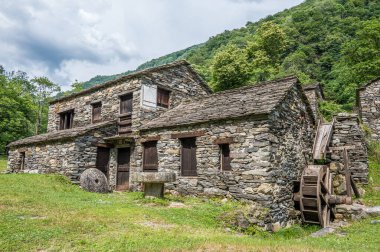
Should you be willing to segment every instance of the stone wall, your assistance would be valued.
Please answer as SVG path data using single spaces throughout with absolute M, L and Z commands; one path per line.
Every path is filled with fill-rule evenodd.
M 271 164 L 271 181 L 273 188 L 273 201 L 270 206 L 272 216 L 276 216 L 277 220 L 290 219 L 296 217 L 291 215 L 294 213 L 294 203 L 293 198 L 294 182 L 300 180 L 304 168 L 311 163 L 311 154 L 314 135 L 314 118 L 307 112 L 307 108 L 305 102 L 306 97 L 301 94 L 300 90 L 294 87 L 290 91 L 282 103 L 276 108 L 271 117 L 271 130 L 276 138 L 271 140 L 271 157 L 269 161 Z
M 110 136 L 116 134 L 116 126 L 111 126 L 94 130 L 74 139 L 71 138 L 53 141 L 15 147 L 12 147 L 9 153 L 8 162 L 8 171 L 12 172 L 31 173 L 57 173 L 67 176 L 74 182 L 79 180 L 79 176 L 86 168 L 95 166 L 97 151 L 96 143 L 102 142 L 103 137 Z M 24 169 L 20 171 L 21 157 L 21 152 L 25 152 L 25 162 Z
M 141 84 L 161 86 L 171 91 L 170 104 L 171 108 L 177 106 L 182 100 L 195 95 L 204 95 L 209 92 L 200 84 L 200 80 L 196 78 L 187 65 L 177 65 L 177 66 L 147 73 L 141 76 L 139 75 L 134 78 L 129 78 L 124 81 L 117 82 L 113 85 L 93 90 L 92 92 L 55 102 L 50 105 L 49 109 L 48 132 L 53 132 L 58 130 L 60 118 L 58 113 L 72 109 L 74 109 L 74 116 L 73 127 L 78 127 L 85 126 L 92 123 L 92 103 L 102 101 L 101 115 L 102 121 L 110 121 L 118 118 L 120 107 L 120 101 L 119 96 L 129 92 L 133 92 L 132 130 L 136 130 L 146 120 L 156 117 L 163 112 L 167 110 L 166 108 L 141 108 Z
M 357 95 L 357 105 L 359 108 L 359 114 L 363 123 L 369 127 L 371 131 L 371 139 L 376 140 L 380 140 L 380 79 L 378 79 L 358 90 Z
M 335 121 L 331 145 L 332 147 L 347 146 L 353 146 L 356 148 L 352 150 L 348 150 L 349 162 L 349 167 L 353 175 L 354 180 L 361 183 L 368 183 L 368 160 L 367 147 L 365 142 L 364 135 L 360 127 L 359 123 L 359 119 L 357 114 L 350 114 L 342 113 L 335 116 Z M 336 173 L 342 177 L 344 175 L 343 162 L 343 151 L 332 151 L 331 158 L 332 162 L 330 168 Z

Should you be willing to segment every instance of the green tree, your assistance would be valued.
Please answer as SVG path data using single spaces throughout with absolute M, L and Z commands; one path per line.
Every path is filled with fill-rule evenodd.
M 32 93 L 33 93 L 33 87 L 28 80 L 27 75 L 22 72 L 16 72 L 7 73 L 1 66 L 0 75 L 0 153 L 4 153 L 6 145 L 11 142 L 24 137 L 31 136 L 33 133 L 33 128 L 35 121 L 35 105 Z
M 269 22 L 264 22 L 257 30 L 255 34 L 252 38 L 248 43 L 246 50 L 248 61 L 250 64 L 252 79 L 254 82 L 267 80 L 272 78 L 279 73 L 281 61 L 284 53 L 286 49 L 287 42 L 285 33 L 280 26 L 271 21 Z
M 212 70 L 213 81 L 215 90 L 218 91 L 234 88 L 244 85 L 249 79 L 250 75 L 245 51 L 241 49 L 234 45 L 228 45 L 216 53 L 211 66 Z
M 41 128 L 46 127 L 47 121 L 48 105 L 48 101 L 52 94 L 60 91 L 60 86 L 52 82 L 46 77 L 36 77 L 31 79 L 31 83 L 35 86 L 35 90 L 34 94 L 36 106 L 36 115 L 35 134 L 38 134 L 46 131 Z

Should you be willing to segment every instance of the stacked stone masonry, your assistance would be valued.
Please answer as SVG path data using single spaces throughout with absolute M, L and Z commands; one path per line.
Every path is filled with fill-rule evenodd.
M 370 129 L 371 133 L 371 140 L 380 140 L 380 77 L 357 90 L 357 95 L 356 99 L 357 105 L 359 112 L 360 117 L 363 123 Z
M 349 164 L 349 168 L 353 175 L 354 180 L 364 184 L 368 183 L 368 158 L 367 147 L 365 141 L 364 135 L 361 129 L 358 114 L 353 114 L 341 113 L 336 116 L 334 125 L 333 134 L 331 145 L 333 147 L 338 147 L 349 146 L 355 148 L 348 150 Z M 343 150 L 337 150 L 332 152 L 331 156 L 332 164 L 331 168 L 332 168 L 334 172 L 340 173 L 343 178 L 344 174 Z

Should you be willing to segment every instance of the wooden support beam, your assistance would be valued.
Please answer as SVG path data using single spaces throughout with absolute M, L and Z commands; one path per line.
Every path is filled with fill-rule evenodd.
M 140 142 L 142 143 L 154 141 L 159 141 L 161 137 L 159 136 L 147 136 L 140 139 L 142 140 Z
M 348 164 L 348 154 L 347 149 L 344 149 L 343 151 L 344 167 L 345 171 L 346 187 L 346 193 L 348 197 L 352 197 L 352 193 L 351 176 L 351 172 L 349 171 Z
M 230 144 L 235 142 L 233 138 L 234 137 L 227 137 L 223 138 L 218 138 L 213 141 L 214 144 Z
M 173 139 L 180 138 L 184 138 L 197 137 L 205 135 L 205 131 L 197 131 L 193 132 L 187 132 L 171 134 L 171 138 Z

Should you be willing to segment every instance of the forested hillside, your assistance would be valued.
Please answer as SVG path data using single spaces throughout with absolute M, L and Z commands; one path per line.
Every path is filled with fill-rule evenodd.
M 187 59 L 215 90 L 222 90 L 260 81 L 272 79 L 291 74 L 296 74 L 303 83 L 321 82 L 325 89 L 326 95 L 332 102 L 323 103 L 322 108 L 326 114 L 335 111 L 353 109 L 355 89 L 364 83 L 380 75 L 380 1 L 376 0 L 308 0 L 295 7 L 266 18 L 254 23 L 248 22 L 245 27 L 230 31 L 226 31 L 211 38 L 205 43 L 152 60 L 139 66 L 137 70 L 160 65 L 180 59 Z M 109 78 L 115 78 L 115 76 L 98 76 L 85 83 L 81 86 L 86 88 Z

